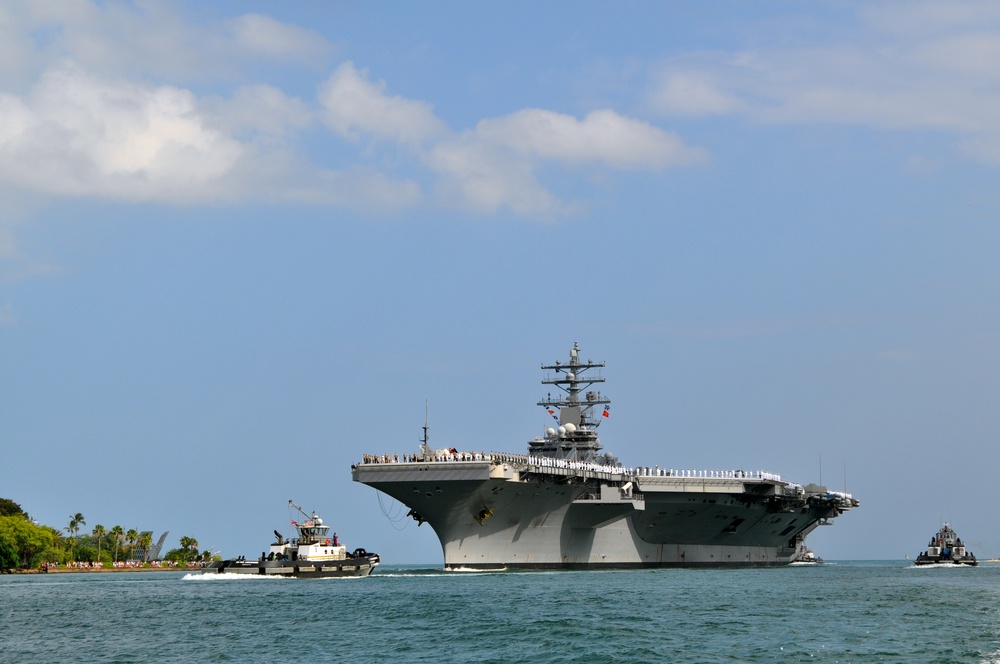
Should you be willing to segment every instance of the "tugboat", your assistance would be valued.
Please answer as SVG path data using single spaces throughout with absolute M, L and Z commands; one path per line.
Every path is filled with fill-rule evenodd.
M 287 540 L 275 529 L 276 542 L 271 544 L 269 554 L 263 554 L 256 560 L 248 560 L 244 557 L 214 562 L 204 569 L 204 573 L 217 573 L 318 578 L 370 575 L 380 561 L 379 555 L 359 548 L 349 553 L 344 545 L 340 543 L 336 533 L 330 534 L 330 527 L 324 524 L 322 519 L 315 511 L 309 516 L 300 506 L 289 500 L 289 507 L 294 508 L 305 518 L 305 522 L 291 521 L 298 534 L 297 538 Z
M 811 549 L 807 548 L 803 544 L 796 554 L 791 564 L 820 564 L 824 562 L 822 558 L 816 555 Z
M 974 566 L 978 564 L 976 557 L 966 549 L 962 541 L 951 528 L 946 521 L 939 532 L 931 538 L 927 550 L 919 554 L 915 562 L 916 565 L 945 564 L 967 565 Z

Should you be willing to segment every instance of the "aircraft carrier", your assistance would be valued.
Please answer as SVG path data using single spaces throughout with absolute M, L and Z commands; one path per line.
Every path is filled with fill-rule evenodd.
M 774 566 L 792 563 L 810 532 L 860 503 L 852 495 L 817 485 L 788 482 L 775 473 L 747 469 L 687 470 L 662 467 L 625 467 L 611 454 L 604 454 L 596 431 L 609 415 L 610 401 L 593 386 L 605 382 L 600 372 L 605 364 L 581 360 L 577 343 L 566 361 L 541 366 L 547 373 L 542 383 L 559 389 L 538 402 L 555 420 L 544 435 L 528 442 L 527 454 L 432 448 L 428 442 L 426 421 L 419 453 L 368 455 L 352 467 L 352 479 L 374 488 L 410 508 L 407 517 L 433 528 L 442 545 L 446 569 Z

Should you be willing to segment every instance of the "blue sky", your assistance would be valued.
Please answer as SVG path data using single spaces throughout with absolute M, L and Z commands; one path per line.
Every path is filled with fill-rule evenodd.
M 379 551 L 387 562 L 440 562 L 440 548 L 428 527 L 398 530 L 382 515 L 374 490 L 350 482 L 350 464 L 366 453 L 415 451 L 428 402 L 432 441 L 441 446 L 519 452 L 547 424 L 539 364 L 564 358 L 575 340 L 586 357 L 603 361 L 613 416 L 601 427 L 602 442 L 628 464 L 683 468 L 759 468 L 853 492 L 863 506 L 809 538 L 825 558 L 897 558 L 918 553 L 942 520 L 949 520 L 979 556 L 1000 554 L 995 492 L 1000 424 L 1000 219 L 1000 8 L 989 2 L 395 4 L 374 9 L 364 3 L 80 2 L 0 5 L 0 492 L 44 522 L 62 527 L 76 511 L 97 523 L 191 535 L 226 555 L 255 554 L 288 518 L 287 499 L 324 513 L 348 543 Z

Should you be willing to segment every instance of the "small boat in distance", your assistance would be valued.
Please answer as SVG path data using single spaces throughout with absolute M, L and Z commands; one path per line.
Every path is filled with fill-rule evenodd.
M 258 560 L 248 560 L 243 557 L 211 563 L 202 573 L 218 573 L 317 578 L 370 575 L 380 561 L 379 555 L 359 548 L 349 553 L 344 545 L 340 543 L 336 533 L 330 534 L 330 527 L 324 524 L 322 518 L 314 512 L 310 515 L 305 513 L 300 506 L 289 500 L 289 506 L 294 508 L 306 518 L 305 522 L 291 521 L 298 534 L 297 538 L 287 540 L 275 529 L 276 542 L 270 545 L 270 552 L 266 555 L 262 552 Z
M 946 521 L 939 532 L 932 537 L 926 551 L 919 553 L 914 565 L 951 564 L 975 566 L 978 562 L 975 556 L 967 550 L 961 540 Z
M 810 549 L 806 548 L 802 546 L 790 564 L 820 564 L 824 562 L 822 558 L 818 556 Z

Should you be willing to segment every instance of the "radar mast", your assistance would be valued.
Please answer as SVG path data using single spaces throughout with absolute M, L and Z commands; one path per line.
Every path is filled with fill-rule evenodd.
M 537 404 L 543 407 L 555 418 L 558 410 L 558 428 L 548 428 L 545 437 L 529 442 L 529 454 L 581 461 L 597 461 L 598 452 L 602 447 L 596 432 L 601 422 L 600 417 L 608 415 L 609 400 L 598 391 L 589 389 L 595 384 L 604 382 L 604 376 L 587 374 L 591 370 L 604 368 L 605 362 L 582 361 L 579 356 L 578 342 L 574 342 L 567 364 L 557 360 L 554 364 L 540 366 L 543 370 L 556 372 L 546 375 L 541 384 L 556 386 L 563 394 L 549 394 Z M 598 406 L 602 406 L 600 413 L 596 412 Z

